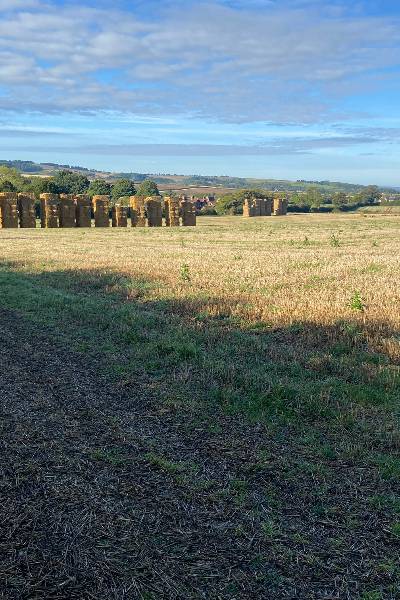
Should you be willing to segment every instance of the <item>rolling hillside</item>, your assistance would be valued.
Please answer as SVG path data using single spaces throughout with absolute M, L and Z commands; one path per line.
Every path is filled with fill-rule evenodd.
M 153 179 L 162 190 L 179 190 L 195 194 L 204 193 L 215 193 L 222 194 L 236 189 L 249 188 L 258 188 L 279 191 L 305 191 L 311 186 L 317 186 L 321 192 L 330 193 L 341 191 L 349 194 L 357 192 L 366 186 L 342 182 L 320 181 L 264 179 L 231 177 L 227 176 L 182 175 L 172 174 L 163 174 L 128 172 L 110 172 L 63 164 L 51 163 L 36 163 L 31 161 L 17 160 L 0 160 L 0 165 L 14 168 L 26 175 L 52 176 L 58 171 L 65 169 L 84 174 L 90 179 L 104 178 L 111 181 L 123 178 L 132 179 L 138 182 L 148 178 Z M 395 188 L 385 187 L 379 187 L 384 192 L 395 192 Z

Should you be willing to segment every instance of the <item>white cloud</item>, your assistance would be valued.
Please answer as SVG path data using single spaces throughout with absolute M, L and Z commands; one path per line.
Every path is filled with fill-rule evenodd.
M 199 4 L 185 1 L 176 7 L 162 10 L 154 20 L 125 11 L 67 4 L 62 6 L 33 0 L 7 2 L 0 0 L 0 9 L 7 11 L 0 22 L 0 83 L 5 91 L 0 98 L 0 109 L 24 111 L 35 110 L 44 112 L 118 110 L 134 114 L 194 114 L 227 121 L 267 121 L 308 122 L 343 117 L 335 108 L 338 99 L 362 88 L 364 80 L 371 86 L 371 78 L 399 64 L 400 29 L 398 21 L 372 17 L 343 15 L 343 9 L 320 2 L 253 3 L 245 5 L 240 0 Z
M 37 0 L 0 0 L 0 11 L 14 11 L 18 9 L 25 8 L 29 8 L 36 7 L 39 5 Z

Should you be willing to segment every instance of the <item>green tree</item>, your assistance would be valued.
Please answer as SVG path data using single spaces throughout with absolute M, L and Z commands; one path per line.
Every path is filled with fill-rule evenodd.
M 0 181 L 0 192 L 14 192 L 18 191 L 14 184 L 11 181 L 4 179 Z
M 229 214 L 243 214 L 243 205 L 245 198 L 265 198 L 268 194 L 265 190 L 251 189 L 243 189 L 236 192 L 224 195 L 217 199 L 215 206 L 215 209 L 218 215 Z
M 318 187 L 316 186 L 310 186 L 307 190 L 305 195 L 306 199 L 306 201 L 312 208 L 317 209 L 320 207 L 323 202 L 323 197 Z
M 146 196 L 144 197 L 153 196 L 159 196 L 160 194 L 157 185 L 154 181 L 147 179 L 146 178 L 139 186 L 137 190 L 137 195 L 140 196 Z
M 85 176 L 81 174 L 66 170 L 64 170 L 59 172 L 54 176 L 53 181 L 57 187 L 60 193 L 76 194 L 80 194 L 85 193 L 88 189 L 90 184 L 89 179 Z
M 332 197 L 332 204 L 337 207 L 339 207 L 345 205 L 349 203 L 348 195 L 344 192 L 336 192 Z
M 87 191 L 88 195 L 92 197 L 96 195 L 111 195 L 111 184 L 104 180 L 100 179 L 96 179 L 91 182 Z
M 302 192 L 295 192 L 290 196 L 289 205 L 289 209 L 291 208 L 295 210 L 297 209 L 302 212 L 309 212 L 310 208 L 311 208 L 311 204 L 307 197 L 306 193 Z
M 380 192 L 378 187 L 374 185 L 370 185 L 360 191 L 361 201 L 364 203 L 373 204 L 377 202 L 381 197 L 381 192 Z
M 136 194 L 136 190 L 133 181 L 128 179 L 123 179 L 116 181 L 112 188 L 112 196 L 114 201 L 122 197 L 128 197 Z
M 14 168 L 10 168 L 6 166 L 0 166 L 0 187 L 1 191 L 17 191 L 19 192 L 24 190 L 27 180 Z
M 33 192 L 37 198 L 41 193 L 61 193 L 59 188 L 52 178 L 34 177 L 28 181 L 25 187 L 25 191 Z

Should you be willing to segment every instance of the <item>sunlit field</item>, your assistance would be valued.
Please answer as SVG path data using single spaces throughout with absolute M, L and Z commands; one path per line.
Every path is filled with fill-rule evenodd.
M 209 217 L 198 218 L 198 228 L 55 230 L 5 230 L 1 232 L 0 247 L 2 260 L 17 263 L 19 268 L 34 272 L 99 270 L 103 274 L 116 273 L 133 279 L 124 281 L 127 299 L 145 296 L 149 300 L 175 300 L 187 303 L 187 315 L 196 317 L 192 302 L 203 304 L 209 315 L 240 318 L 246 324 L 264 322 L 266 326 L 291 324 L 298 321 L 309 321 L 321 324 L 331 324 L 340 319 L 355 316 L 349 302 L 357 289 L 361 293 L 366 309 L 361 318 L 371 323 L 382 321 L 397 325 L 399 292 L 397 281 L 399 274 L 400 220 L 381 217 L 294 215 L 282 218 L 243 219 L 236 217 L 215 218 Z M 147 281 L 148 285 L 140 285 L 140 281 Z
M 384 350 L 399 359 L 399 345 L 396 336 L 387 335 L 389 330 L 399 325 L 400 219 L 357 214 L 349 216 L 294 215 L 283 218 L 244 219 L 236 217 L 199 217 L 197 228 L 56 230 L 37 230 L 1 231 L 0 250 L 3 261 L 12 263 L 18 271 L 41 275 L 65 271 L 65 285 L 72 284 L 90 271 L 92 275 L 87 283 L 89 293 L 96 276 L 108 278 L 105 290 L 123 295 L 127 302 L 138 300 L 142 303 L 167 302 L 170 311 L 179 313 L 194 324 L 208 319 L 225 321 L 239 328 L 267 330 L 271 328 L 298 325 L 330 326 L 348 320 L 367 326 L 369 348 Z M 81 293 L 85 291 L 85 281 L 79 285 Z
M 85 385 L 116 390 L 123 400 L 92 406 L 93 414 L 79 416 L 79 429 L 64 446 L 64 426 L 56 428 L 65 461 L 84 460 L 85 486 L 97 470 L 113 478 L 113 503 L 118 503 L 126 492 L 134 504 L 122 508 L 118 527 L 128 527 L 147 540 L 145 576 L 133 570 L 129 538 L 98 524 L 100 507 L 92 507 L 93 520 L 75 525 L 78 539 L 85 530 L 85 557 L 72 564 L 60 558 L 70 541 L 58 540 L 50 558 L 44 550 L 36 560 L 45 563 L 49 578 L 37 578 L 25 592 L 85 599 L 93 587 L 100 598 L 251 598 L 391 600 L 400 597 L 400 495 L 399 375 L 400 371 L 400 217 L 370 214 L 312 215 L 263 218 L 201 217 L 196 228 L 15 230 L 0 230 L 0 296 L 3 310 L 17 319 L 29 343 L 24 360 L 35 358 L 35 338 L 51 340 L 53 355 L 77 366 L 76 391 L 81 387 L 79 369 L 95 369 Z M 147 490 L 143 497 L 153 499 L 142 530 L 139 524 L 141 492 L 128 490 L 128 480 Z M 74 504 L 67 502 L 72 489 L 65 483 L 58 515 L 45 517 L 68 521 Z M 63 579 L 70 588 L 70 596 L 51 595 Z M 110 490 L 106 484 L 95 491 L 106 505 Z M 24 414 L 24 444 L 29 427 L 29 409 Z M 8 582 L 16 599 L 20 578 Z M 164 556 L 165 570 L 156 569 L 157 556 Z M 49 404 L 45 407 L 50 420 L 58 418 Z M 63 409 L 63 423 L 68 421 L 69 399 Z M 38 531 L 26 530 L 26 536 L 35 540 Z M 103 417 L 110 423 L 105 437 Z M 84 430 L 88 418 L 93 432 Z M 74 407 L 74 386 L 69 400 Z

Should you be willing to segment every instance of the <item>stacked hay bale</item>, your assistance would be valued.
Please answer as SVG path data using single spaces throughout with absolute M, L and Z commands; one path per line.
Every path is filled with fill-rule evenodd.
M 74 228 L 76 225 L 76 205 L 75 196 L 72 194 L 60 194 L 59 217 L 59 226 L 65 228 Z
M 283 196 L 275 196 L 273 200 L 273 212 L 274 216 L 282 216 L 287 214 L 288 204 L 288 200 Z
M 170 225 L 170 205 L 171 197 L 169 196 L 165 196 L 164 199 L 165 220 L 165 223 L 168 228 Z
M 18 228 L 18 209 L 17 211 L 18 194 L 13 192 L 4 192 L 0 194 L 0 226 L 3 228 Z
M 19 223 L 21 228 L 36 228 L 35 200 L 35 195 L 32 193 L 18 193 L 18 201 Z
M 162 209 L 161 200 L 159 196 L 148 196 L 145 202 L 147 214 L 148 223 L 148 227 L 162 227 Z
M 258 199 L 252 198 L 245 198 L 243 208 L 243 216 L 246 217 L 253 217 L 260 216 L 260 204 Z
M 165 204 L 166 226 L 176 227 L 180 225 L 180 203 L 179 199 L 167 196 L 164 200 Z
M 131 223 L 132 227 L 146 227 L 146 217 L 145 198 L 141 196 L 131 196 L 130 199 Z
M 132 208 L 132 204 L 130 207 L 131 225 L 133 227 L 137 227 L 138 225 L 138 213 L 136 209 Z
M 75 196 L 76 206 L 75 204 L 76 214 L 76 227 L 91 227 L 92 204 L 89 196 L 85 194 L 80 194 Z
M 243 217 L 271 216 L 272 204 L 272 198 L 245 198 L 243 208 Z
M 196 226 L 196 214 L 195 207 L 194 203 L 189 201 L 186 196 L 182 196 L 180 204 L 181 209 L 182 223 L 183 226 Z
M 59 205 L 60 203 L 58 194 L 44 193 L 40 195 L 41 221 L 41 228 L 55 228 L 59 227 Z
M 93 204 L 95 221 L 95 227 L 109 227 L 110 223 L 109 218 L 109 211 L 110 197 L 107 195 L 95 195 L 92 200 Z
M 251 200 L 247 198 L 244 199 L 243 208 L 243 217 L 244 217 L 248 218 L 252 216 L 251 213 Z
M 127 207 L 123 206 L 119 204 L 117 204 L 112 207 L 112 227 L 127 227 L 127 221 L 128 211 Z
M 271 216 L 272 208 L 272 199 L 270 198 L 262 198 L 264 199 L 259 199 L 260 207 L 260 216 Z
M 165 225 L 166 227 L 170 227 L 171 221 L 169 217 L 169 205 L 171 198 L 170 196 L 164 196 L 164 201 L 165 221 Z

